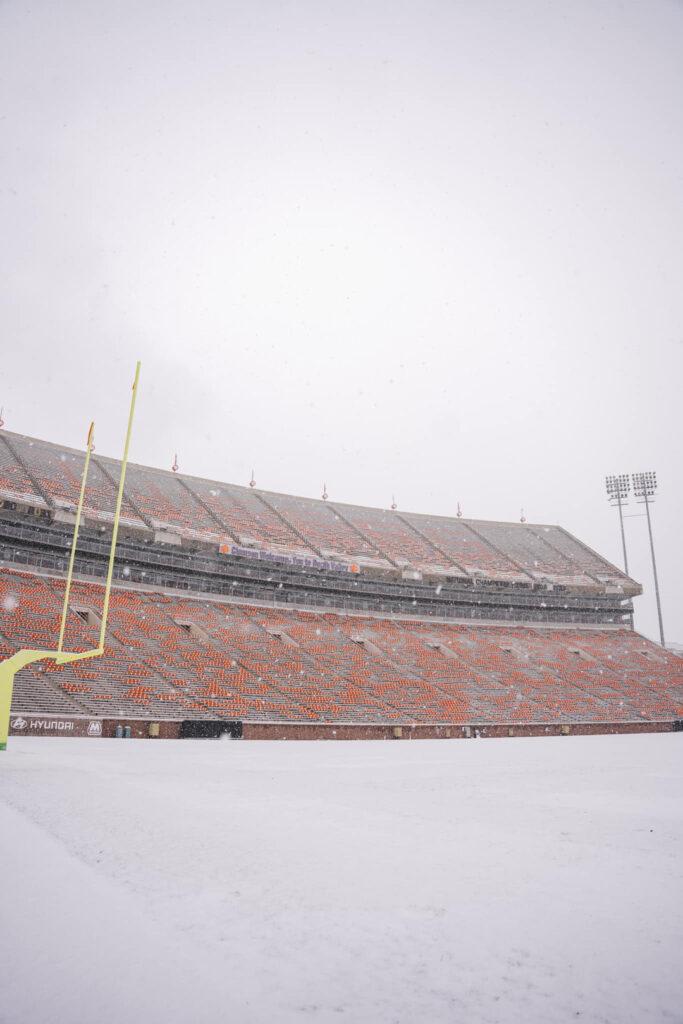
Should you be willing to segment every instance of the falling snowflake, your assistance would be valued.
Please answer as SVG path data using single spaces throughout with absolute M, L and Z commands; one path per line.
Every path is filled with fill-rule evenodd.
M 18 605 L 18 601 L 16 597 L 10 594 L 4 597 L 1 602 L 3 610 L 10 612 L 14 611 Z

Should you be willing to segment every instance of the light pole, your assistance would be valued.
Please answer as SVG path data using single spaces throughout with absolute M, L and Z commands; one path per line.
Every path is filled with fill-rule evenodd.
M 665 646 L 662 616 L 654 547 L 650 513 L 649 508 L 657 487 L 656 472 L 642 472 L 632 474 L 634 495 L 641 503 L 645 503 L 653 568 L 661 646 Z
M 623 519 L 622 506 L 628 503 L 628 497 L 630 490 L 630 482 L 628 474 L 606 476 L 605 480 L 608 499 L 612 508 L 616 504 L 618 508 L 622 542 L 625 572 L 628 576 L 628 562 Z

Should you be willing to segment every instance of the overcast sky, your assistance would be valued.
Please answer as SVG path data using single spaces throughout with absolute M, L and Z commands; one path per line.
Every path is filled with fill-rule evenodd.
M 325 481 L 331 499 L 417 511 L 480 518 L 558 522 L 622 566 L 617 514 L 606 505 L 604 474 L 657 469 L 660 487 L 653 514 L 667 640 L 683 641 L 681 402 L 683 395 L 683 4 L 669 0 L 552 0 L 221 2 L 0 1 L 0 400 L 7 429 L 82 447 L 93 417 L 99 453 L 120 456 L 135 361 L 143 364 L 131 459 L 170 469 L 176 451 L 183 472 L 246 484 L 253 466 L 259 487 L 318 497 Z M 626 520 L 631 572 L 647 591 L 637 602 L 636 628 L 658 637 L 645 518 Z

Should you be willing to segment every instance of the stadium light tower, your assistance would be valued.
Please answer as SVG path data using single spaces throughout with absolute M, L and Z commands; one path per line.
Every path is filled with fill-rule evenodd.
M 626 576 L 628 573 L 628 562 L 624 528 L 622 507 L 628 503 L 628 497 L 630 490 L 630 482 L 628 473 L 618 475 L 608 475 L 605 479 L 607 493 L 609 502 L 612 507 L 617 506 L 619 510 L 619 517 L 623 550 L 624 563 Z
M 651 472 L 632 473 L 633 488 L 636 499 L 645 504 L 651 552 L 659 626 L 661 647 L 665 646 L 662 616 L 654 547 L 650 513 L 649 507 L 657 488 L 656 472 Z

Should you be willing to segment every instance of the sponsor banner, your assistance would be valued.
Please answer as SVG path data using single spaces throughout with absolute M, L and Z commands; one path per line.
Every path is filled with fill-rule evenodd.
M 10 727 L 9 731 L 11 735 L 56 735 L 101 737 L 103 734 L 102 721 L 94 719 L 75 719 L 32 716 L 27 715 L 15 714 L 10 716 Z
M 221 542 L 219 549 L 221 554 L 230 554 L 241 557 L 246 557 L 258 560 L 277 563 L 305 568 L 358 573 L 359 569 L 358 565 L 315 558 L 291 556 L 280 553 L 274 553 L 257 549 L 246 548 Z

